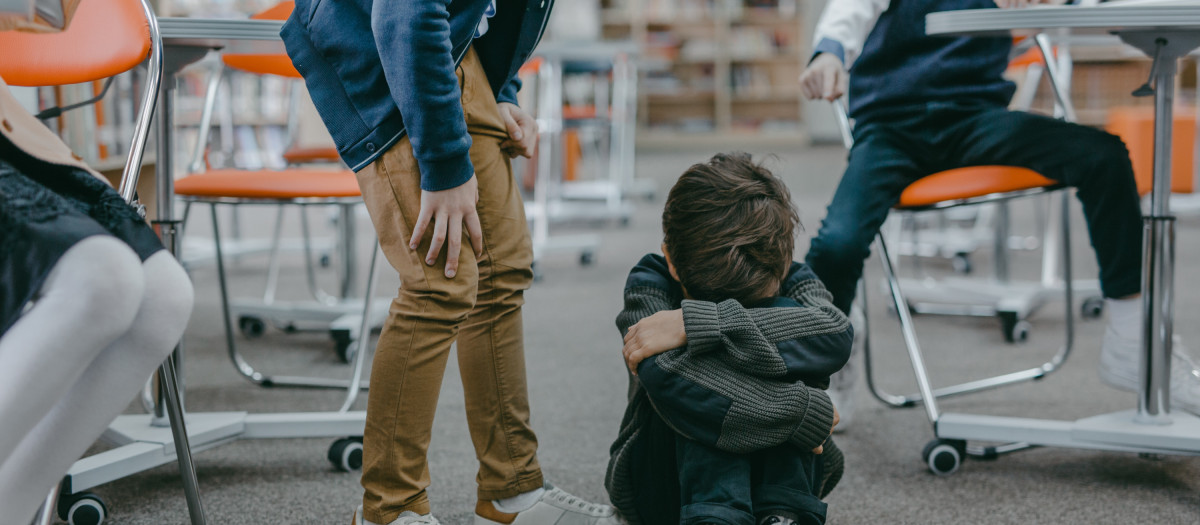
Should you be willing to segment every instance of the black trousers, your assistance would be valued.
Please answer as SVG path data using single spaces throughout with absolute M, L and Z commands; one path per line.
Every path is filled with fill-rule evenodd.
M 825 523 L 827 505 L 818 497 L 823 476 L 823 463 L 820 455 L 786 444 L 748 454 L 729 453 L 677 436 L 676 451 L 681 501 L 680 525 L 716 524 L 721 525 L 754 525 L 758 520 L 770 515 L 788 516 L 800 525 L 821 525 Z
M 1142 229 L 1140 204 L 1128 151 L 1120 139 L 1102 131 L 1046 117 L 994 107 L 969 107 L 929 104 L 918 110 L 859 123 L 854 131 L 855 143 L 849 155 L 849 162 L 818 233 L 812 242 L 806 260 L 834 296 L 835 305 L 848 313 L 870 246 L 888 213 L 907 186 L 927 175 L 954 168 L 981 165 L 1002 165 L 1029 168 L 1046 177 L 1076 188 L 1100 270 L 1101 289 L 1106 297 L 1117 298 L 1139 293 L 1141 286 Z

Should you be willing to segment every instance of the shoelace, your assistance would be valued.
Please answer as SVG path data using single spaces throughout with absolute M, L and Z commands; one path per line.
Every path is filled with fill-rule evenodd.
M 603 515 L 606 506 L 599 504 L 591 503 L 584 500 L 555 487 L 551 492 L 555 500 L 566 505 L 574 507 L 579 509 L 583 512 L 590 515 Z

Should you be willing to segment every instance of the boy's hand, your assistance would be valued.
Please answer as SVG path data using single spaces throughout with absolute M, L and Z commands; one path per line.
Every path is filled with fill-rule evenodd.
M 477 257 L 482 254 L 482 231 L 476 208 L 478 197 L 477 178 L 473 175 L 467 182 L 457 187 L 439 191 L 421 191 L 420 212 L 410 239 L 410 249 L 417 249 L 431 221 L 435 224 L 431 237 L 431 244 L 425 258 L 425 264 L 432 266 L 440 255 L 444 244 L 447 249 L 447 260 L 443 274 L 448 278 L 454 278 L 457 273 L 462 238 L 463 226 L 465 225 L 471 245 Z
M 830 431 L 830 435 L 832 435 L 834 430 L 840 421 L 840 416 L 837 410 L 836 405 L 833 408 L 833 417 L 832 426 Z M 819 455 L 823 453 L 823 445 L 820 445 L 813 449 L 812 450 L 813 453 Z
M 641 320 L 630 328 L 624 338 L 623 354 L 630 372 L 636 376 L 638 364 L 645 359 L 685 345 L 687 341 L 682 309 L 660 311 Z
M 500 147 L 512 158 L 519 156 L 531 158 L 537 140 L 538 130 L 537 122 L 530 115 L 517 105 L 501 101 L 498 105 L 502 117 L 505 123 L 510 139 L 503 142 Z
M 829 101 L 833 101 L 839 98 L 845 93 L 848 75 L 841 61 L 834 55 L 830 53 L 821 53 L 812 61 L 801 75 L 799 80 L 804 96 L 811 100 L 823 99 Z

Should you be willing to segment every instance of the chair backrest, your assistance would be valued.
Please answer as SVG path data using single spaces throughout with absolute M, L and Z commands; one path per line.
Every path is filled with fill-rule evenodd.
M 294 67 L 289 57 L 285 53 L 262 54 L 225 53 L 221 58 L 225 65 L 234 69 L 260 75 L 268 74 L 297 79 L 302 77 Z M 285 1 L 250 17 L 251 19 L 264 20 L 287 20 L 294 8 L 294 1 Z
M 56 33 L 36 33 L 6 32 L 0 33 L 0 49 L 4 50 L 0 62 L 0 75 L 8 84 L 16 86 L 43 86 L 81 83 L 103 79 L 125 72 L 142 63 L 149 56 L 152 45 L 150 22 L 140 0 L 85 0 L 80 3 L 73 19 L 64 31 Z
M 86 0 L 81 2 L 67 28 L 59 33 L 34 33 L 0 32 L 0 76 L 11 86 L 42 86 L 84 83 L 111 77 L 128 71 L 148 60 L 148 70 L 139 103 L 134 136 L 118 190 L 126 202 L 133 203 L 146 143 L 150 133 L 150 121 L 155 109 L 163 74 L 162 42 L 154 12 L 146 0 Z

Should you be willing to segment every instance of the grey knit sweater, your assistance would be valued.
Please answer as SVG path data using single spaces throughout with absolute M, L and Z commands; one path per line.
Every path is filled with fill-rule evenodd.
M 832 297 L 808 267 L 794 262 L 778 297 L 757 308 L 746 308 L 732 299 L 719 303 L 684 300 L 679 285 L 670 277 L 662 256 L 646 255 L 631 272 L 626 284 L 624 309 L 616 319 L 622 337 L 632 325 L 658 311 L 683 308 L 688 345 L 653 357 L 640 363 L 637 377 L 630 376 L 629 402 L 618 437 L 613 444 L 606 479 L 610 499 L 630 525 L 647 523 L 635 511 L 636 488 L 631 466 L 650 418 L 658 417 L 675 432 L 700 443 L 734 453 L 747 453 L 789 443 L 807 451 L 825 443 L 825 481 L 822 496 L 835 485 L 842 472 L 842 453 L 828 440 L 834 410 L 825 391 L 829 375 L 841 368 L 848 358 L 853 335 L 847 317 L 831 303 Z

